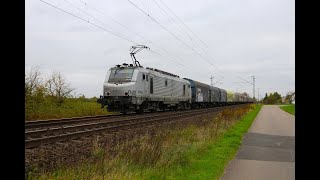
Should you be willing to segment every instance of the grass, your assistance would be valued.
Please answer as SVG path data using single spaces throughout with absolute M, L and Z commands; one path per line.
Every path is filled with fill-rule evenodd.
M 295 105 L 293 104 L 294 105 L 280 106 L 281 109 L 293 115 L 295 115 Z
M 195 158 L 195 152 L 193 156 L 193 163 L 188 167 L 184 168 L 182 175 L 187 178 L 196 179 L 208 179 L 206 178 L 215 179 L 219 179 L 222 175 L 227 164 L 230 160 L 234 158 L 235 155 L 241 144 L 243 134 L 247 132 L 248 129 L 251 125 L 262 105 L 255 107 L 255 109 L 247 114 L 239 121 L 232 127 L 224 133 L 213 143 L 208 145 L 208 149 L 206 153 L 202 154 L 200 158 Z
M 62 104 L 58 104 L 50 98 L 42 97 L 38 99 L 34 98 L 30 98 L 25 101 L 25 120 L 27 121 L 43 119 L 54 119 L 58 118 L 79 117 L 84 116 L 105 115 L 110 114 L 105 108 L 101 110 L 101 106 L 95 101 L 87 101 L 86 99 L 72 98 L 67 98 Z
M 149 134 L 135 138 L 126 142 L 119 144 L 112 150 L 115 154 L 111 155 L 110 151 L 105 150 L 99 146 L 92 152 L 92 156 L 98 160 L 94 162 L 90 161 L 85 161 L 74 167 L 63 167 L 51 172 L 43 172 L 40 176 L 29 174 L 29 179 L 219 179 L 222 175 L 228 163 L 235 155 L 240 146 L 243 134 L 248 130 L 262 105 L 253 105 L 235 110 L 225 110 L 213 118 L 208 119 L 198 124 L 189 124 L 182 127 L 178 126 L 172 129 L 165 129 L 155 134 Z

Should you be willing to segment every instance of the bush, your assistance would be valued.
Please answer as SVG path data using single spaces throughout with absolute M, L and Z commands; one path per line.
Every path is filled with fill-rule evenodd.
M 60 118 L 73 117 L 85 116 L 102 115 L 109 114 L 107 110 L 101 109 L 100 105 L 96 103 L 97 98 L 95 97 L 88 99 L 83 95 L 78 98 L 73 98 L 71 95 L 72 90 L 73 90 L 60 73 L 52 73 L 49 79 L 45 81 L 41 78 L 41 74 L 38 69 L 32 68 L 30 72 L 25 75 L 25 120 L 27 121 L 31 120 Z

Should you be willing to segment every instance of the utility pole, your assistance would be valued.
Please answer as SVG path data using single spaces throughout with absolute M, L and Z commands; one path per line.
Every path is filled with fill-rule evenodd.
M 257 88 L 258 90 L 258 103 L 260 99 L 259 97 L 260 93 L 259 95 L 259 88 Z
M 255 76 L 254 75 L 250 77 L 254 78 L 253 79 L 253 99 L 255 99 Z
M 211 76 L 210 80 L 211 78 L 211 86 L 215 85 L 216 84 L 222 84 L 222 83 L 218 81 L 220 81 L 225 77 L 222 77 L 215 82 L 213 82 L 213 78 L 215 77 Z

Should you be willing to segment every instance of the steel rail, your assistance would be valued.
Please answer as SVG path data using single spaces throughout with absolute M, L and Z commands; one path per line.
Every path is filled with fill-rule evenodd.
M 114 131 L 111 130 L 115 130 L 119 128 L 128 127 L 140 124 L 144 124 L 153 122 L 157 122 L 166 120 L 174 118 L 179 118 L 183 117 L 188 116 L 193 113 L 193 115 L 197 115 L 206 112 L 216 112 L 222 110 L 226 108 L 239 107 L 239 105 L 236 105 L 232 106 L 228 106 L 212 108 L 203 109 L 199 109 L 191 111 L 183 111 L 179 114 L 175 114 L 168 116 L 165 117 L 162 115 L 153 116 L 154 119 L 148 119 L 146 118 L 153 118 L 151 117 L 144 117 L 133 119 L 128 119 L 121 122 L 126 122 L 116 125 L 101 127 L 101 125 L 93 124 L 88 125 L 88 127 L 83 130 L 56 135 L 52 136 L 29 139 L 25 139 L 25 148 L 30 148 L 57 142 L 69 140 L 76 139 L 80 137 L 89 136 L 93 134 L 104 132 L 109 133 Z M 147 119 L 148 120 L 145 120 L 137 121 L 137 119 Z M 72 128 L 77 128 L 75 127 L 69 127 Z M 131 122 L 135 120 L 136 122 Z M 89 129 L 89 128 L 93 128 L 94 129 Z M 53 131 L 57 131 L 59 130 L 55 130 Z M 122 121 L 117 121 L 120 122 Z M 104 122 L 107 123 L 109 122 Z
M 107 121 L 92 123 L 83 124 L 66 126 L 51 128 L 46 128 L 28 131 L 25 132 L 25 137 L 26 139 L 34 137 L 40 136 L 57 133 L 64 131 L 72 131 L 82 129 L 87 129 L 99 127 L 109 125 L 109 126 L 112 125 L 124 123 L 128 121 L 135 121 L 142 120 L 148 118 L 154 118 L 161 117 L 165 115 L 169 115 L 179 113 L 192 113 L 195 111 L 182 111 L 178 112 L 174 112 L 167 114 L 153 114 L 145 116 L 135 117 L 128 119 L 119 119 L 115 120 Z M 201 110 L 205 111 L 208 109 L 203 109 Z

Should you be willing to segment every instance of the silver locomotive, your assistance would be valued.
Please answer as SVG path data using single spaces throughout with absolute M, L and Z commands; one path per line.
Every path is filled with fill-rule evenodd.
M 191 90 L 189 81 L 183 79 L 176 75 L 167 72 L 152 68 L 144 68 L 141 66 L 133 66 L 133 64 L 128 65 L 124 63 L 123 65 L 118 65 L 109 69 L 106 76 L 103 86 L 103 96 L 97 101 L 103 106 L 107 106 L 108 111 L 119 111 L 125 113 L 129 111 L 157 110 L 172 109 L 183 109 L 190 106 L 191 100 Z

